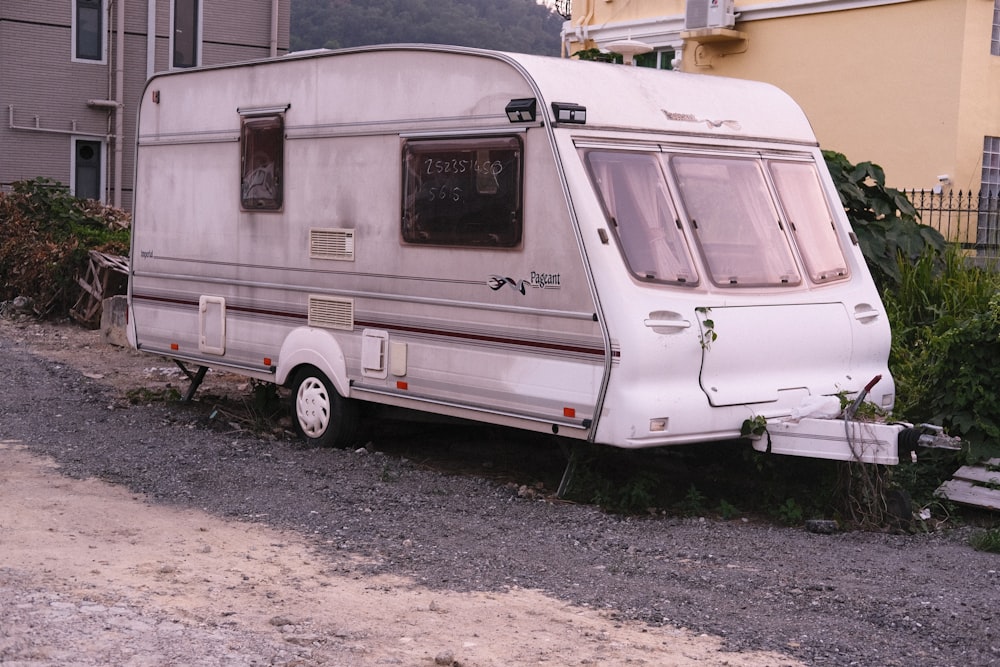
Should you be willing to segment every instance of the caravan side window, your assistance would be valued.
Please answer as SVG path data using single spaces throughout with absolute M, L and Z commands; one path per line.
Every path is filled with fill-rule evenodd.
M 403 147 L 404 171 L 402 215 L 402 237 L 406 243 L 472 247 L 513 248 L 520 244 L 522 236 L 522 145 L 519 136 L 420 140 L 406 140 Z
M 241 132 L 241 207 L 247 210 L 280 210 L 283 202 L 283 166 L 284 130 L 283 117 L 279 115 L 258 116 L 243 117 Z

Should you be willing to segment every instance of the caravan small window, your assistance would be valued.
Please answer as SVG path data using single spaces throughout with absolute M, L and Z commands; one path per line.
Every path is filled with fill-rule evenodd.
M 769 164 L 773 180 L 790 229 L 809 276 L 815 282 L 820 283 L 846 278 L 849 274 L 846 260 L 837 237 L 832 214 L 823 193 L 815 166 L 811 163 L 775 161 Z
M 596 150 L 586 154 L 586 163 L 593 183 L 600 196 L 611 227 L 631 272 L 642 280 L 671 282 L 691 285 L 699 282 L 689 251 L 667 192 L 666 182 L 658 159 L 653 155 L 645 153 Z
M 520 245 L 522 234 L 522 145 L 519 137 L 479 137 L 441 140 L 407 140 L 404 145 L 404 170 L 402 224 L 402 236 L 406 243 L 474 247 L 511 248 Z
M 241 142 L 241 206 L 247 210 L 281 210 L 283 199 L 283 149 L 284 143 L 283 118 L 280 114 L 257 117 L 244 117 L 242 121 Z
M 800 284 L 801 279 L 788 239 L 783 230 L 760 163 L 755 159 L 680 155 L 670 159 L 683 204 L 713 282 L 720 286 L 744 287 L 749 286 L 788 286 Z

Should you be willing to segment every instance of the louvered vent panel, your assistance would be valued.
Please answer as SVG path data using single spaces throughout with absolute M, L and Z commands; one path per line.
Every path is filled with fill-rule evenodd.
M 354 261 L 354 230 L 348 229 L 324 229 L 316 228 L 310 230 L 309 245 L 309 253 L 311 258 L 350 261 Z
M 347 330 L 353 330 L 354 326 L 353 300 L 349 299 L 314 296 L 309 296 L 308 307 L 308 322 L 310 326 Z

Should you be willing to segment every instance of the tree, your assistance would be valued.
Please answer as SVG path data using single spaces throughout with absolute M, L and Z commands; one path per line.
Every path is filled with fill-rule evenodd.
M 554 56 L 559 54 L 562 17 L 551 8 L 528 0 L 297 0 L 292 6 L 290 42 L 292 50 L 323 48 L 338 48 L 387 43 L 426 43 L 459 45 Z

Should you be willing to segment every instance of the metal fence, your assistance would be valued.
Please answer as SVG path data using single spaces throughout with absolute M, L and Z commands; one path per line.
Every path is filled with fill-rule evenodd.
M 1000 193 L 963 191 L 935 192 L 931 190 L 909 190 L 904 192 L 919 213 L 921 222 L 937 229 L 949 241 L 960 244 L 970 256 L 979 259 L 997 259 L 1000 255 Z

